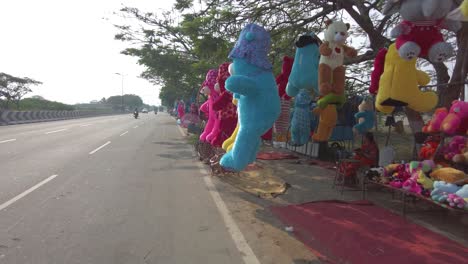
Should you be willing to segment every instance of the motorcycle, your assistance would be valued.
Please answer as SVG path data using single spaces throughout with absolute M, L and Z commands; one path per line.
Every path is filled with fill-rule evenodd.
M 133 114 L 135 119 L 138 119 L 138 114 L 139 116 L 138 112 L 134 112 L 134 114 Z

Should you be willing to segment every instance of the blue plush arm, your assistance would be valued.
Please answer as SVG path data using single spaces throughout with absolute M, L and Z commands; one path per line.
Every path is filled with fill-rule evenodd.
M 355 114 L 354 117 L 356 118 L 360 118 L 365 117 L 366 113 L 364 112 L 359 112 Z
M 234 75 L 236 76 L 231 76 L 226 80 L 225 84 L 225 88 L 229 91 L 233 93 L 242 95 L 246 96 L 255 94 L 256 92 L 255 81 L 252 79 L 248 77 L 240 75 Z

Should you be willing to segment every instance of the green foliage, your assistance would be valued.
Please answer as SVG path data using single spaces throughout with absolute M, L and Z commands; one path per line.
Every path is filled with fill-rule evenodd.
M 16 103 L 16 108 L 19 108 L 19 104 L 21 100 L 24 96 L 32 91 L 30 87 L 32 85 L 36 85 L 43 84 L 40 82 L 27 77 L 22 78 L 13 76 L 5 73 L 0 73 L 0 100 L 2 100 L 2 104 L 0 106 L 9 110 L 10 106 L 10 102 L 13 101 Z
M 67 110 L 75 110 L 75 107 L 70 105 L 64 104 L 59 102 L 51 101 L 39 98 L 26 98 L 19 101 L 19 104 L 11 105 L 11 110 L 25 111 L 42 110 L 54 110 L 58 111 Z M 0 100 L 0 104 L 1 102 L 3 100 Z
M 122 109 L 122 102 L 126 109 L 129 109 L 140 108 L 144 106 L 142 99 L 139 96 L 131 94 L 126 94 L 123 96 L 123 100 L 122 101 L 122 96 L 118 95 L 114 96 L 112 96 L 106 99 L 106 104 L 110 105 L 115 109 Z

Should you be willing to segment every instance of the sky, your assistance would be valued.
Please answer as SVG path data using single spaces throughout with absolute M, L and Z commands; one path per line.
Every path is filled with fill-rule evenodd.
M 160 8 L 167 9 L 172 7 L 173 0 L 158 1 L 154 0 L 85 0 L 75 1 L 53 0 L 1 0 L 0 5 L 0 71 L 19 77 L 29 77 L 42 82 L 41 86 L 32 86 L 33 93 L 28 96 L 41 95 L 47 99 L 70 104 L 85 103 L 114 95 L 121 95 L 121 76 L 114 73 L 124 73 L 124 93 L 139 95 L 145 103 L 152 105 L 160 105 L 158 94 L 160 88 L 138 77 L 145 68 L 137 64 L 137 58 L 119 54 L 122 50 L 128 47 L 128 43 L 114 40 L 114 35 L 118 32 L 111 23 L 121 21 L 118 17 L 112 14 L 121 8 L 122 4 L 139 8 L 146 11 L 155 11 Z

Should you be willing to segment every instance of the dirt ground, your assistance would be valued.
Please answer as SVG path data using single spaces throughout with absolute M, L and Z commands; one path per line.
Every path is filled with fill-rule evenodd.
M 218 189 L 229 209 L 244 235 L 247 241 L 254 251 L 261 263 L 293 263 L 297 264 L 314 263 L 321 263 L 316 256 L 291 234 L 285 230 L 285 226 L 270 212 L 270 206 L 293 204 L 321 200 L 339 199 L 349 201 L 362 199 L 361 191 L 345 191 L 343 195 L 332 187 L 334 171 L 309 164 L 310 158 L 298 155 L 301 159 L 293 160 L 257 161 L 259 165 L 270 168 L 274 171 L 275 175 L 279 177 L 291 185 L 286 193 L 275 198 L 261 198 L 238 189 L 223 181 L 221 177 L 214 177 Z M 468 246 L 468 214 L 453 214 L 444 209 L 432 206 L 423 201 L 414 201 L 407 207 L 407 218 L 434 231 Z M 376 204 L 401 214 L 402 206 L 401 200 L 392 198 L 391 194 L 375 186 L 369 186 L 368 199 Z M 265 152 L 273 149 L 270 147 L 264 147 Z

